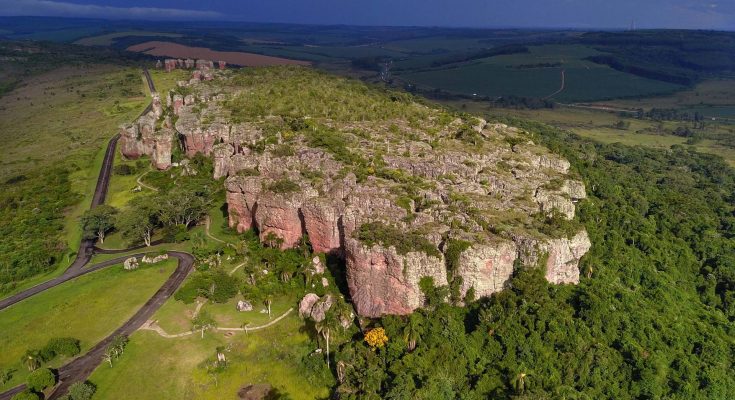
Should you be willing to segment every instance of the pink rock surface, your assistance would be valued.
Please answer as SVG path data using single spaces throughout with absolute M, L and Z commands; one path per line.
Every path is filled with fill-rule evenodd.
M 292 248 L 296 246 L 305 232 L 300 214 L 300 203 L 299 199 L 285 195 L 270 193 L 265 193 L 260 196 L 257 201 L 257 208 L 255 214 L 255 219 L 261 240 L 262 242 L 270 233 L 283 240 L 280 248 L 285 249 Z
M 377 245 L 370 247 L 365 246 L 357 240 L 348 237 L 345 241 L 345 254 L 347 273 L 347 280 L 353 303 L 359 315 L 374 318 L 387 314 L 402 315 L 408 314 L 423 305 L 423 296 L 418 285 L 421 278 L 429 276 L 434 278 L 435 285 L 447 285 L 447 280 L 443 257 L 439 258 L 431 256 L 418 252 L 411 252 L 405 255 L 398 255 L 393 247 L 387 248 Z
M 343 206 L 340 201 L 336 201 L 320 197 L 309 199 L 302 205 L 301 209 L 304 219 L 305 227 L 309 237 L 313 250 L 318 253 L 334 253 L 339 254 L 342 247 L 340 229 L 339 225 Z

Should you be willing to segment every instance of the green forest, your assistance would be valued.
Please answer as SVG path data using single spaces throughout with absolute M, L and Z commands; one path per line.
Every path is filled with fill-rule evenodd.
M 427 308 L 407 317 L 384 317 L 363 330 L 383 328 L 388 339 L 383 346 L 372 346 L 361 336 L 345 343 L 334 356 L 340 399 L 475 399 L 498 398 L 531 399 L 730 399 L 735 380 L 731 373 L 735 359 L 735 260 L 733 253 L 735 242 L 735 172 L 719 158 L 678 148 L 664 151 L 618 145 L 601 145 L 540 124 L 514 120 L 506 121 L 530 131 L 535 139 L 568 158 L 587 185 L 589 198 L 580 204 L 579 220 L 586 226 L 594 246 L 581 265 L 583 280 L 578 286 L 548 284 L 541 269 L 518 270 L 505 291 L 462 308 L 445 302 L 447 288 L 426 288 Z

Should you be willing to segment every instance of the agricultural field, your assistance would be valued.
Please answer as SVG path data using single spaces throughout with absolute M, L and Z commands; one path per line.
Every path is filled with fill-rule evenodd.
M 79 338 L 82 352 L 87 350 L 129 319 L 158 289 L 174 270 L 176 265 L 175 259 L 149 266 L 145 265 L 135 271 L 126 271 L 119 265 L 86 275 L 80 277 L 25 300 L 7 309 L 0 311 L 0 346 L 3 350 L 0 354 L 0 371 L 11 367 L 14 371 L 12 380 L 0 387 L 0 390 L 7 389 L 23 382 L 28 371 L 21 363 L 21 358 L 28 349 L 41 349 L 50 338 L 67 337 Z M 57 368 L 69 359 L 59 358 L 52 361 L 49 365 Z
M 202 47 L 187 46 L 175 43 L 158 41 L 139 43 L 126 49 L 135 52 L 141 52 L 150 55 L 164 57 L 204 59 L 217 61 L 222 60 L 228 63 L 243 66 L 295 65 L 308 65 L 308 62 L 275 57 L 252 53 L 225 51 L 217 51 Z
M 164 32 L 144 31 L 124 31 L 95 36 L 87 37 L 78 40 L 73 43 L 86 46 L 109 46 L 115 43 L 115 39 L 125 37 L 166 37 L 175 38 L 182 37 L 182 34 Z
M 512 95 L 521 97 L 550 98 L 563 102 L 574 102 L 669 93 L 683 88 L 679 85 L 648 79 L 617 71 L 607 66 L 600 65 L 584 59 L 599 53 L 590 47 L 578 45 L 547 45 L 529 47 L 529 52 L 497 56 L 425 70 L 397 73 L 397 78 L 426 90 L 436 89 L 457 94 L 495 97 Z

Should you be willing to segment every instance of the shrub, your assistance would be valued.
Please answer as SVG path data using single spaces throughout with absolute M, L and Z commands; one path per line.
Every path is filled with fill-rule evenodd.
M 50 350 L 56 355 L 61 355 L 69 357 L 74 356 L 80 353 L 80 342 L 78 339 L 69 337 L 62 337 L 60 338 L 54 338 L 50 339 L 44 348 Z
M 16 394 L 12 397 L 12 400 L 38 400 L 41 398 L 35 393 L 34 393 L 29 390 L 25 390 Z
M 301 190 L 298 184 L 284 178 L 274 182 L 267 186 L 267 190 L 271 191 L 275 193 L 290 193 L 295 192 Z
M 287 144 L 283 144 L 275 147 L 271 152 L 272 153 L 274 157 L 280 157 L 293 156 L 295 153 L 293 147 Z
M 113 169 L 113 170 L 116 175 L 120 175 L 124 176 L 131 175 L 135 174 L 137 172 L 136 168 L 130 165 L 126 164 L 121 164 L 119 165 L 115 165 Z
M 34 371 L 30 373 L 27 379 L 27 385 L 32 391 L 40 392 L 49 387 L 53 386 L 56 382 L 56 378 L 53 372 L 47 368 L 42 368 Z
M 360 240 L 367 245 L 371 246 L 377 243 L 386 246 L 394 246 L 399 254 L 404 255 L 410 252 L 422 252 L 428 255 L 441 258 L 441 254 L 435 245 L 423 236 L 415 232 L 405 232 L 395 227 L 378 222 L 372 222 L 361 225 L 359 229 L 354 233 L 354 237 Z
M 68 394 L 69 400 L 90 400 L 94 394 L 96 390 L 96 388 L 90 384 L 85 382 L 77 382 L 72 385 L 69 390 Z

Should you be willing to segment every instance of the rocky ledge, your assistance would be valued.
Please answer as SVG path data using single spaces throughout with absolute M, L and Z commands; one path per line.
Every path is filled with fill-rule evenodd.
M 422 278 L 431 277 L 435 285 L 448 285 L 463 298 L 471 291 L 479 298 L 502 290 L 517 268 L 545 268 L 547 281 L 556 284 L 579 282 L 578 262 L 591 246 L 587 233 L 574 223 L 575 203 L 585 198 L 585 187 L 570 171 L 570 163 L 533 142 L 523 130 L 413 103 L 400 103 L 406 116 L 377 117 L 371 120 L 342 120 L 306 115 L 293 117 L 261 116 L 234 123 L 239 108 L 260 93 L 269 93 L 257 79 L 238 80 L 229 72 L 217 72 L 214 80 L 190 86 L 183 102 L 171 93 L 164 114 L 176 115 L 175 129 L 179 134 L 186 155 L 201 153 L 213 157 L 215 179 L 224 178 L 230 225 L 240 232 L 254 228 L 265 242 L 285 248 L 296 246 L 306 234 L 314 250 L 344 258 L 350 296 L 359 315 L 368 317 L 409 313 L 425 303 L 419 285 Z M 139 128 L 123 132 L 124 154 L 152 154 L 156 167 L 165 168 L 171 163 L 157 155 L 166 144 L 152 134 L 145 116 L 138 123 Z M 292 68 L 288 74 L 317 74 Z

